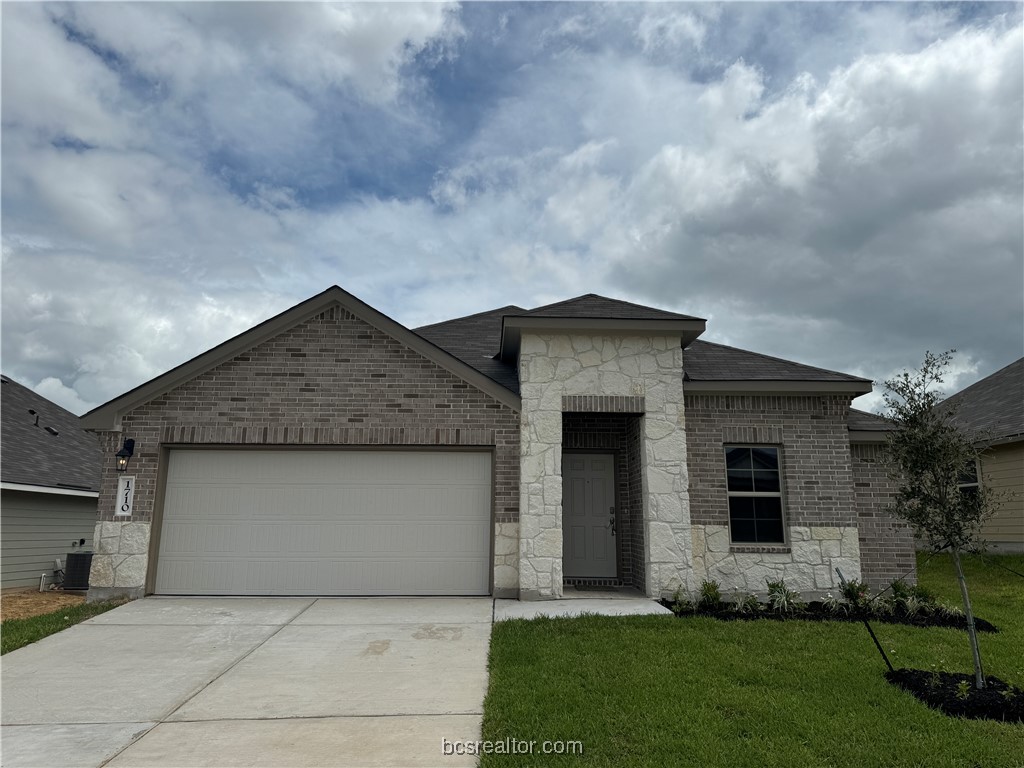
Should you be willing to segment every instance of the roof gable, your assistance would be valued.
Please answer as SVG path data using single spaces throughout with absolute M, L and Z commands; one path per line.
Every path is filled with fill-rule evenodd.
M 333 287 L 273 317 L 83 415 L 81 423 L 84 428 L 98 430 L 119 429 L 121 416 L 132 410 L 293 327 L 337 304 L 361 320 L 393 338 L 507 405 L 518 410 L 520 406 L 518 396 L 452 354 L 410 330 L 337 286 Z
M 591 294 L 581 296 L 521 313 L 505 315 L 502 322 L 499 358 L 510 363 L 518 359 L 519 345 L 522 331 L 553 331 L 567 333 L 622 333 L 636 335 L 658 334 L 678 337 L 684 347 L 705 330 L 706 320 Z
M 1016 361 L 951 396 L 944 401 L 944 407 L 954 407 L 958 409 L 954 420 L 963 427 L 977 433 L 983 434 L 986 439 L 1003 440 L 1024 436 L 1024 357 Z
M 101 455 L 96 436 L 83 431 L 77 416 L 6 376 L 1 376 L 2 408 L 0 412 L 3 451 L 0 455 L 0 479 L 5 483 L 93 491 L 99 488 Z

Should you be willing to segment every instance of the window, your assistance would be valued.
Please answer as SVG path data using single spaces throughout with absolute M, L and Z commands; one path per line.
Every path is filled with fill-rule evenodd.
M 759 543 L 780 544 L 785 542 L 783 522 L 779 453 L 779 448 L 763 446 L 725 446 L 731 538 L 734 543 Z
M 963 495 L 970 497 L 977 497 L 979 490 L 979 481 L 976 461 L 971 461 L 965 466 L 958 479 L 958 488 Z

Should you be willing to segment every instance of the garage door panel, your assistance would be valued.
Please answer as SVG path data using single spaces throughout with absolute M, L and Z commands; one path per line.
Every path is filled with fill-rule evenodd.
M 481 452 L 253 451 L 175 451 L 171 451 L 155 591 L 167 594 L 487 594 L 489 590 L 490 550 L 490 455 Z

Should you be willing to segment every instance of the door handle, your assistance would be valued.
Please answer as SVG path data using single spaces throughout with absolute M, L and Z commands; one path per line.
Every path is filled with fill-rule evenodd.
M 611 529 L 611 535 L 614 536 L 616 535 L 616 529 L 615 508 L 610 506 L 609 511 L 609 522 L 606 527 Z

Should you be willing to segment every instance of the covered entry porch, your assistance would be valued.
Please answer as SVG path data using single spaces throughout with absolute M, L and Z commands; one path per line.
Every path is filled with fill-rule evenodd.
M 644 506 L 642 456 L 643 414 L 588 412 L 564 412 L 562 420 L 562 494 L 563 586 L 583 590 L 603 588 L 634 587 L 642 592 L 645 588 L 644 557 Z

